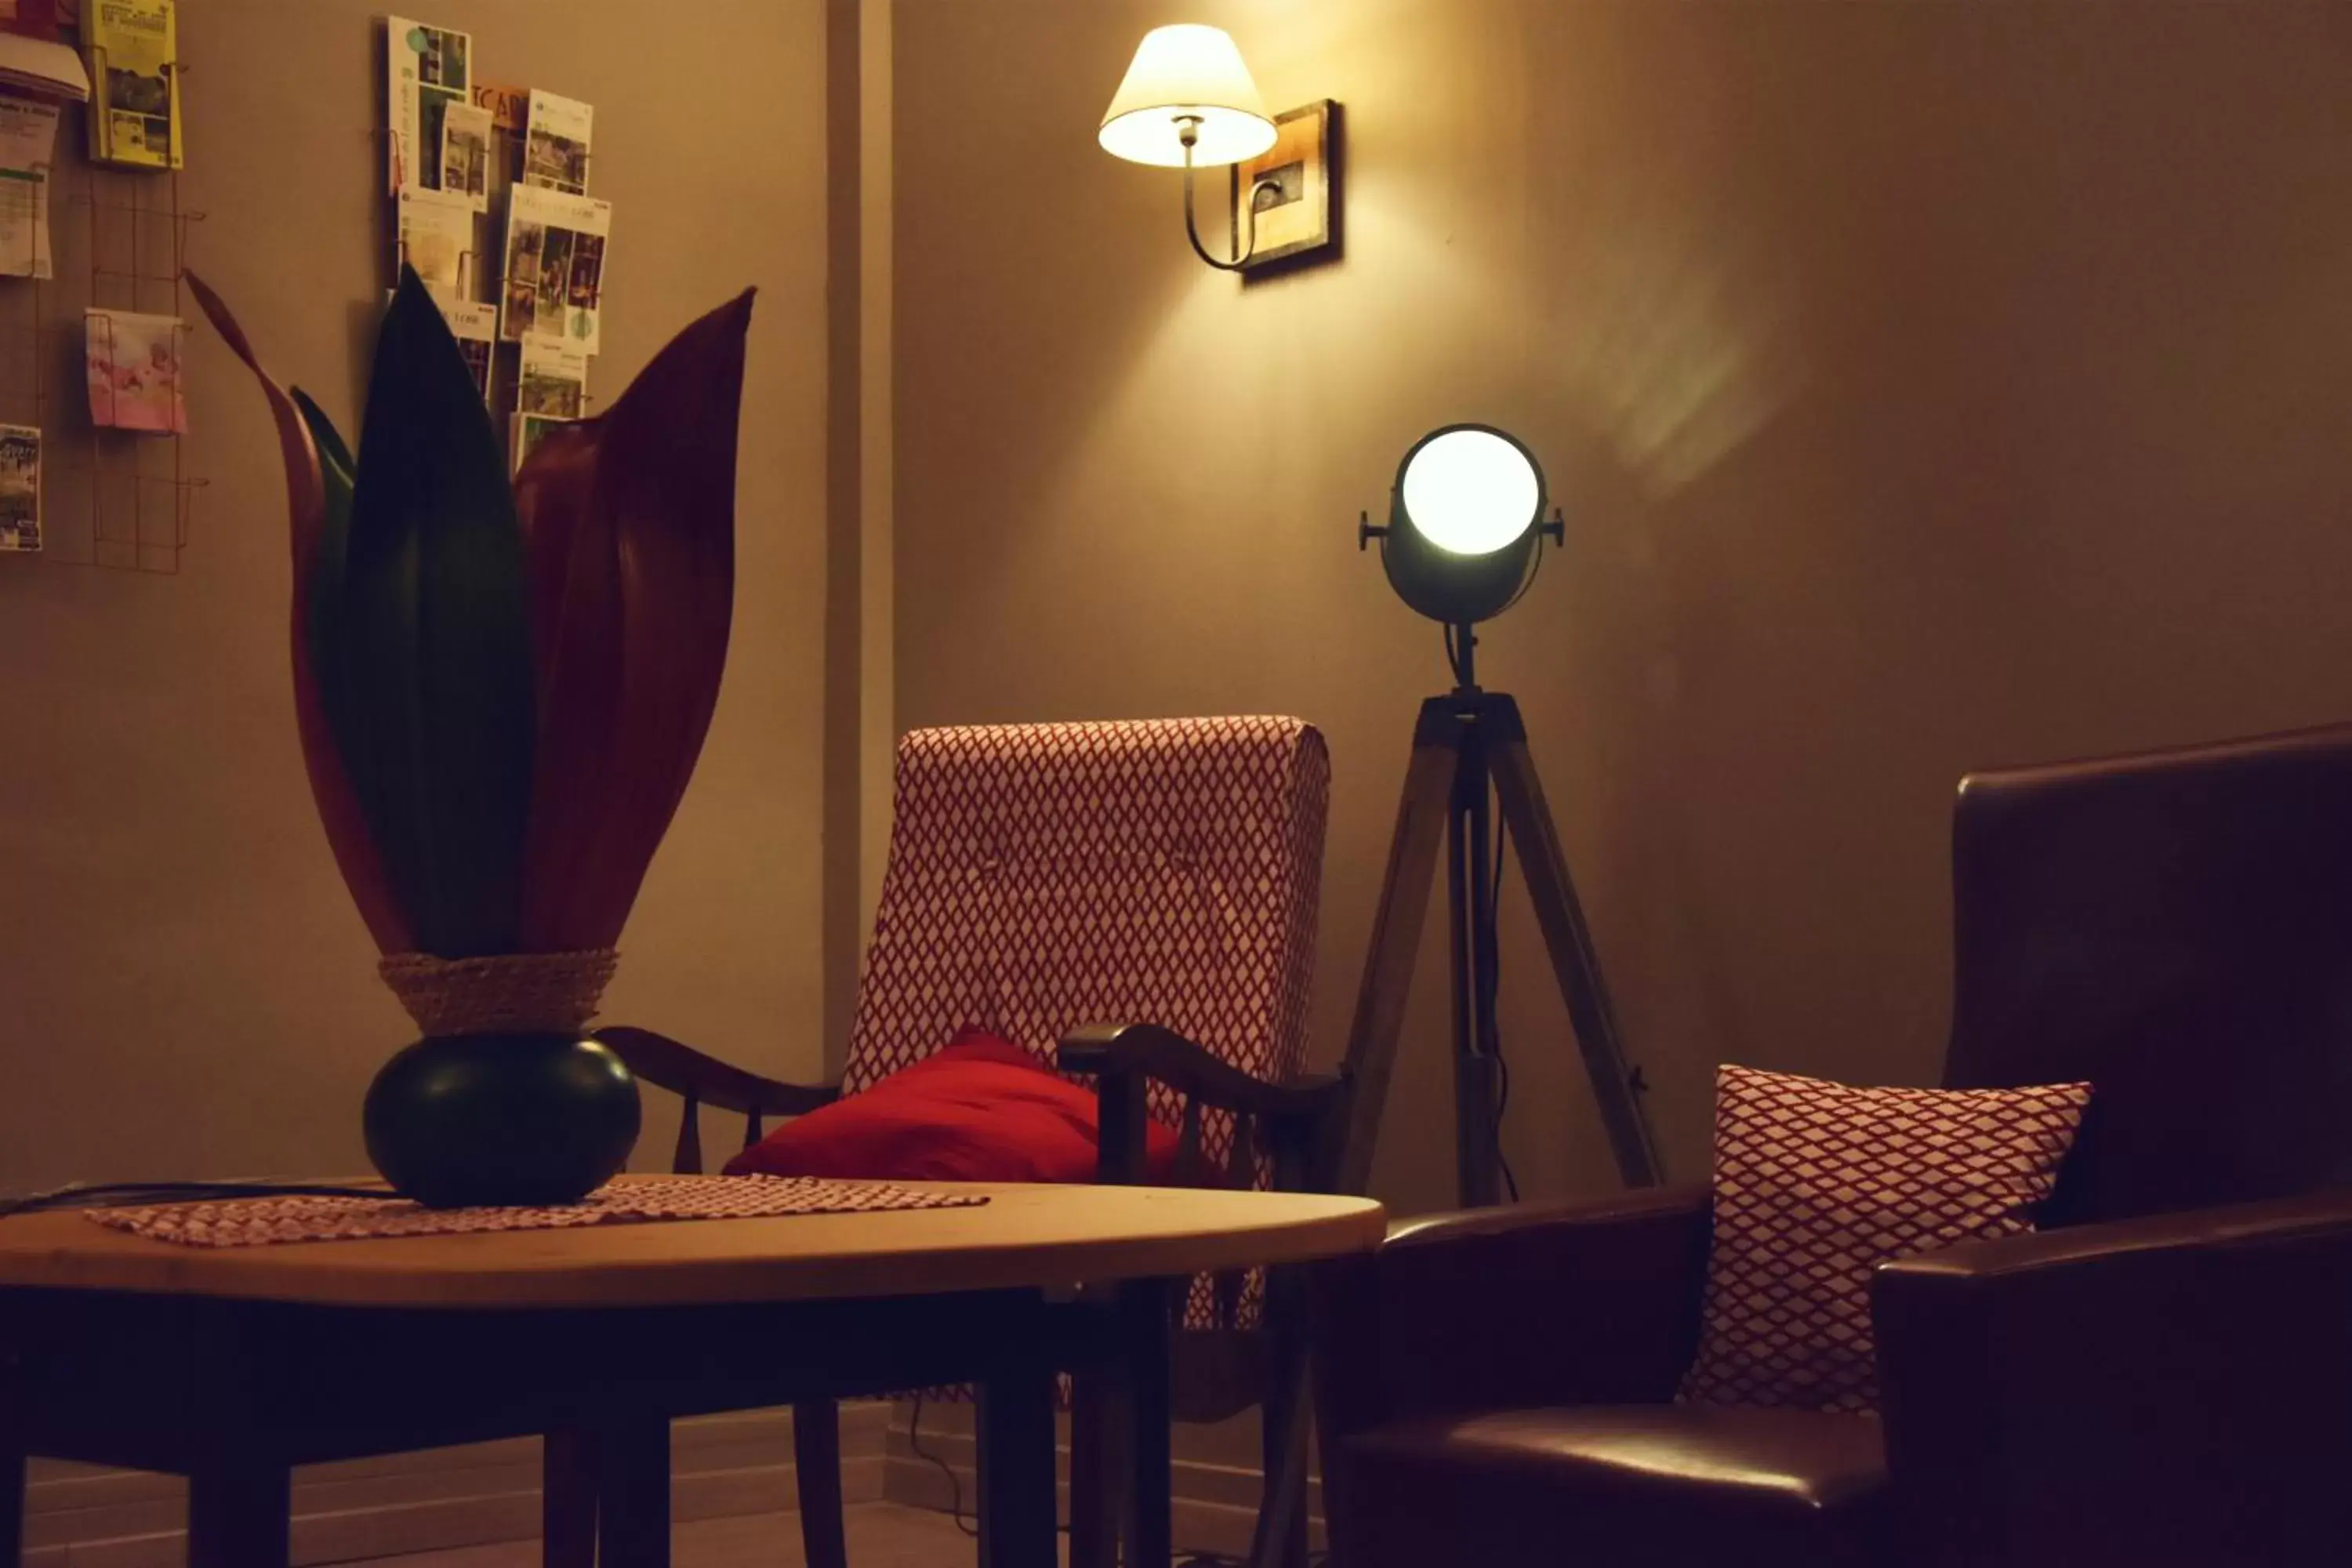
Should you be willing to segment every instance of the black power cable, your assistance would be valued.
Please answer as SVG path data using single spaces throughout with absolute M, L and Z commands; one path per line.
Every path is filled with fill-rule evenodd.
M 0 1198 L 0 1217 L 55 1208 L 122 1206 L 223 1199 L 308 1195 L 390 1199 L 400 1195 L 386 1187 L 256 1181 L 184 1181 L 174 1182 L 76 1183 L 13 1198 Z
M 965 1512 L 960 1475 L 944 1458 L 923 1447 L 919 1424 L 926 1394 L 918 1391 L 912 1403 L 908 1432 L 909 1447 L 916 1457 L 936 1467 L 948 1480 L 951 1489 L 950 1513 L 956 1527 L 969 1538 L 978 1540 L 978 1525 L 969 1520 Z

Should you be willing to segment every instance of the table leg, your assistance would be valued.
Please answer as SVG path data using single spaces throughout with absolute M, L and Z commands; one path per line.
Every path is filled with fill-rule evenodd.
M 979 1388 L 980 1500 L 980 1568 L 1054 1568 L 1057 1561 L 1055 1435 L 1055 1377 L 1048 1367 L 1025 1365 L 993 1375 Z
M 642 1417 L 601 1426 L 596 1435 L 598 1482 L 597 1524 L 600 1568 L 670 1568 L 670 1432 L 666 1417 Z
M 23 1552 L 27 1475 L 26 1455 L 11 1445 L 0 1444 L 0 1568 L 20 1568 Z
M 542 1568 L 594 1568 L 597 1508 L 597 1447 L 593 1433 L 573 1426 L 551 1430 L 543 1436 L 542 1481 Z
M 190 1474 L 188 1568 L 285 1568 L 289 1562 L 290 1470 L 287 1464 L 246 1451 L 232 1443 L 205 1456 Z
M 797 1401 L 793 1406 L 796 1480 L 805 1568 L 847 1568 L 837 1402 L 829 1398 Z
M 1183 1281 L 1138 1280 L 1120 1287 L 1121 1337 L 1124 1341 L 1123 1374 L 1130 1427 L 1127 1449 L 1129 1461 L 1125 1568 L 1166 1568 L 1172 1562 L 1171 1348 L 1171 1314 Z

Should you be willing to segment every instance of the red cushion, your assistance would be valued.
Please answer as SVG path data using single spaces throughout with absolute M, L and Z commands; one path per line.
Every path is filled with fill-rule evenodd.
M 1858 1088 L 1728 1065 L 1718 1068 L 1713 1169 L 1713 1231 L 1699 1352 L 1681 1391 L 1692 1402 L 1853 1411 L 1874 1408 L 1878 1391 L 1868 1288 L 1878 1264 L 1958 1243 L 2031 1231 L 2034 1210 L 2050 1194 L 2092 1093 L 2088 1083 L 1966 1090 Z
M 1028 1050 L 982 1030 L 967 1026 L 942 1050 L 855 1095 L 792 1121 L 727 1163 L 725 1173 L 838 1178 L 1088 1184 L 1097 1177 L 1097 1100 L 1094 1089 L 1049 1071 Z M 1168 1181 L 1177 1165 L 1176 1131 L 1154 1121 L 1147 1126 L 1148 1168 L 1153 1181 Z

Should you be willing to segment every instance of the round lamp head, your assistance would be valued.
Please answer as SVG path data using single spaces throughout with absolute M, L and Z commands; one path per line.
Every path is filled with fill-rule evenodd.
M 1272 148 L 1277 132 L 1235 44 L 1223 29 L 1201 25 L 1174 25 L 1153 29 L 1144 37 L 1103 120 L 1097 140 L 1105 150 L 1132 162 L 1174 168 L 1186 163 L 1185 127 L 1193 131 L 1191 163 L 1201 167 L 1240 163 Z
M 1508 606 L 1525 584 L 1538 549 L 1547 488 L 1540 468 L 1526 446 L 1506 433 L 1483 425 L 1447 426 L 1424 437 L 1403 457 L 1393 489 L 1390 523 L 1381 540 L 1383 564 L 1392 585 L 1407 605 L 1426 616 L 1464 626 L 1488 618 Z

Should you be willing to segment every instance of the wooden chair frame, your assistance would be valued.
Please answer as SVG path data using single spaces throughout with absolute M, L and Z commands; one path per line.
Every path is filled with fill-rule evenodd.
M 1271 1272 L 1261 1328 L 1236 1326 L 1243 1280 L 1218 1280 L 1219 1327 L 1176 1333 L 1168 1407 L 1145 1407 L 1094 1376 L 1076 1376 L 1073 1387 L 1071 1568 L 1111 1568 L 1124 1536 L 1129 1563 L 1168 1562 L 1165 1500 L 1140 1507 L 1127 1471 L 1164 1458 L 1171 1421 L 1218 1421 L 1262 1403 L 1269 1505 L 1260 1519 L 1258 1557 L 1271 1568 L 1305 1568 L 1307 1558 L 1304 1289 L 1295 1270 Z M 1279 1191 L 1328 1191 L 1340 1163 L 1335 1139 L 1346 1129 L 1349 1074 L 1311 1075 L 1280 1085 L 1253 1078 L 1171 1030 L 1149 1023 L 1084 1026 L 1063 1036 L 1055 1060 L 1065 1072 L 1094 1078 L 1099 1099 L 1098 1183 L 1135 1185 L 1145 1183 L 1149 1086 L 1157 1081 L 1183 1097 L 1179 1157 L 1184 1168 L 1233 1185 L 1250 1185 L 1261 1153 Z M 692 1174 L 705 1169 L 698 1114 L 705 1105 L 745 1117 L 744 1148 L 760 1141 L 769 1119 L 802 1115 L 839 1100 L 838 1085 L 796 1085 L 753 1075 L 653 1030 L 618 1026 L 596 1032 L 640 1079 L 681 1096 L 683 1109 L 672 1169 Z M 793 1405 L 803 1542 L 810 1568 L 845 1568 L 836 1402 L 814 1399 Z M 594 1552 L 597 1482 L 593 1440 L 585 1433 L 548 1434 L 544 1496 L 544 1560 L 549 1568 L 590 1568 Z M 1235 1117 L 1232 1153 L 1222 1173 L 1209 1169 L 1202 1154 L 1202 1122 L 1208 1110 Z

